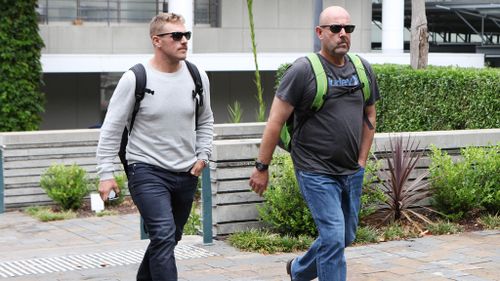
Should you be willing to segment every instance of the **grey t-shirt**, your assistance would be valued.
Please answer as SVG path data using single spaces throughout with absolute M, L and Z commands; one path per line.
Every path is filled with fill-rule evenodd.
M 328 81 L 328 92 L 323 106 L 319 111 L 314 113 L 297 129 L 297 126 L 305 116 L 311 114 L 310 106 L 316 94 L 316 84 L 314 74 L 311 65 L 306 57 L 299 58 L 285 73 L 276 94 L 278 98 L 294 106 L 296 128 L 294 132 L 291 155 L 296 168 L 301 170 L 318 173 L 334 175 L 349 175 L 354 173 L 359 169 L 358 158 L 362 135 L 364 108 L 364 104 L 373 105 L 380 97 L 375 77 L 371 68 L 367 61 L 362 59 L 364 65 L 367 70 L 371 88 L 371 95 L 365 103 L 359 80 L 354 66 L 346 55 L 346 63 L 341 67 L 334 66 L 320 56 L 321 61 L 327 73 Z

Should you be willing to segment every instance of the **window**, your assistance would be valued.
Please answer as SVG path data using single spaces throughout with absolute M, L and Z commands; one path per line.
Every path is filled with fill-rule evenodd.
M 216 27 L 220 27 L 220 0 L 194 0 L 194 21 L 195 25 L 202 26 Z

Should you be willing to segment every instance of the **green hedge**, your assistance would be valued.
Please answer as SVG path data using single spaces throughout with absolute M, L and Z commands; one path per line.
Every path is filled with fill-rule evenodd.
M 42 69 L 40 61 L 41 51 L 44 45 L 38 31 L 37 16 L 35 12 L 36 0 L 11 1 L 5 0 L 0 0 L 0 46 L 0 131 L 14 131 L 37 130 L 41 119 L 40 115 L 44 109 L 44 99 L 40 90 Z
M 500 128 L 500 69 L 488 68 L 481 69 L 431 66 L 421 70 L 414 70 L 409 66 L 386 64 L 372 66 L 376 74 L 380 92 L 382 97 L 377 104 L 377 132 L 419 131 Z M 277 71 L 276 88 L 288 64 L 283 64 Z
M 376 74 L 382 98 L 377 105 L 378 120 L 377 124 L 378 132 L 450 130 L 485 128 L 500 128 L 500 123 L 500 78 L 500 69 L 481 69 L 446 67 L 429 67 L 423 70 L 413 70 L 409 66 L 393 65 L 374 65 L 373 68 Z

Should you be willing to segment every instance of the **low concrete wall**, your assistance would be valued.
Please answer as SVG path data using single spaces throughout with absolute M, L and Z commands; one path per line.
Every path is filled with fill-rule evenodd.
M 3 177 L 0 181 L 0 191 L 4 191 L 4 203 L 6 210 L 34 205 L 48 204 L 52 202 L 39 186 L 40 175 L 51 165 L 57 163 L 81 165 L 91 177 L 95 177 L 95 155 L 99 132 L 98 128 L 88 130 L 46 131 L 11 133 L 0 133 L 0 146 L 3 156 Z M 264 123 L 244 123 L 240 124 L 219 124 L 215 126 L 214 147 L 210 164 L 213 228 L 214 235 L 222 235 L 260 225 L 256 206 L 262 204 L 263 198 L 250 191 L 248 180 L 258 153 Z M 483 130 L 443 131 L 388 134 L 384 133 L 376 134 L 372 149 L 380 154 L 389 148 L 389 137 L 398 135 L 415 138 L 422 148 L 427 148 L 432 144 L 456 156 L 461 148 L 471 146 L 484 146 L 500 143 L 500 129 Z M 416 171 L 410 176 L 414 178 L 426 170 L 430 161 L 425 157 L 420 160 Z M 117 169 L 121 168 L 118 158 L 116 159 Z
M 3 151 L 4 201 L 5 209 L 10 209 L 35 205 L 51 204 L 52 201 L 41 188 L 39 183 L 40 177 L 48 167 L 54 164 L 77 164 L 83 168 L 88 172 L 90 177 L 96 177 L 95 169 L 96 165 L 95 155 L 99 132 L 96 128 L 87 130 L 68 130 L 24 132 L 0 133 L 0 146 Z
M 263 198 L 250 191 L 248 180 L 254 166 L 254 161 L 258 154 L 261 134 L 264 127 L 264 123 L 247 123 L 238 125 L 228 124 L 216 128 L 216 136 L 214 144 L 214 152 L 212 156 L 211 170 L 212 192 L 212 209 L 214 226 L 213 233 L 217 235 L 223 235 L 262 225 L 258 220 L 257 206 L 263 203 Z M 410 179 L 414 179 L 428 170 L 430 159 L 426 155 L 431 145 L 437 146 L 450 154 L 453 158 L 457 158 L 461 148 L 472 146 L 485 146 L 500 142 L 500 129 L 485 130 L 440 131 L 424 132 L 400 133 L 376 133 L 372 149 L 376 155 L 382 156 L 390 147 L 389 139 L 398 136 L 414 138 L 424 152 L 424 156 L 418 162 L 416 168 L 410 175 Z M 383 160 L 383 167 L 387 166 Z

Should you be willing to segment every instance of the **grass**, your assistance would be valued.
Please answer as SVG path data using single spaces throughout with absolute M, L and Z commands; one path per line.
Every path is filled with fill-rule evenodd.
M 459 225 L 458 224 L 447 221 L 438 221 L 437 223 L 431 224 L 428 225 L 427 228 L 431 235 L 436 235 L 454 234 L 458 233 L 463 232 L 463 228 Z
M 102 210 L 104 211 L 97 212 L 96 215 L 98 217 L 110 216 L 114 215 L 118 215 L 119 213 L 117 211 L 111 210 Z
M 57 212 L 51 211 L 53 210 L 49 207 L 33 206 L 25 209 L 24 212 L 40 221 L 45 222 L 52 221 L 69 219 L 76 218 L 76 213 L 72 211 Z
M 280 252 L 306 251 L 315 239 L 311 237 L 302 236 L 298 238 L 273 233 L 268 230 L 250 230 L 231 234 L 228 239 L 229 243 L 240 250 L 270 254 Z M 458 224 L 453 223 L 446 221 L 439 221 L 435 223 L 427 225 L 427 231 L 423 232 L 414 227 L 394 223 L 377 228 L 373 226 L 362 226 L 358 227 L 355 240 L 353 245 L 362 245 L 397 240 L 401 240 L 420 237 L 426 234 L 436 235 L 453 234 L 463 232 L 464 228 Z M 498 229 L 500 224 L 500 216 L 483 216 L 480 223 L 488 226 L 489 229 Z
M 240 232 L 230 235 L 228 239 L 229 243 L 240 250 L 267 254 L 271 254 L 281 252 L 287 252 L 302 251 L 307 249 L 311 245 L 314 240 L 313 238 L 305 236 L 294 237 L 285 235 L 283 236 L 264 230 L 250 230 L 248 231 Z
M 478 222 L 486 228 L 484 229 L 500 229 L 500 216 L 497 212 L 497 214 L 493 215 L 490 214 L 482 216 L 478 219 Z
M 407 236 L 402 226 L 396 223 L 395 223 L 388 225 L 384 230 L 383 228 L 382 236 L 384 241 L 396 240 L 400 240 L 406 238 Z
M 360 226 L 357 230 L 355 241 L 353 243 L 358 245 L 360 244 L 364 244 L 375 243 L 379 242 L 379 234 L 377 230 L 373 227 L 369 226 Z

